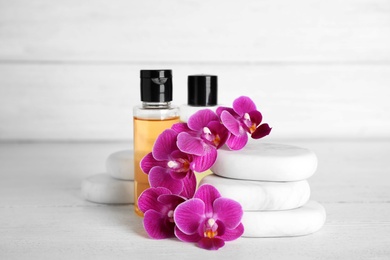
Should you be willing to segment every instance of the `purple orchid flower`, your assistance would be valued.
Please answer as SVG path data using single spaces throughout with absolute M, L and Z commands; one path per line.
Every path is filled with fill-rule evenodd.
M 193 159 L 191 155 L 181 152 L 176 145 L 178 133 L 171 129 L 167 129 L 159 135 L 154 144 L 153 151 L 145 156 L 141 161 L 140 165 L 142 170 L 149 175 L 148 179 L 151 187 L 164 187 L 170 190 L 173 194 L 177 194 L 187 198 L 191 198 L 195 192 L 196 186 L 196 178 L 191 166 Z
M 181 203 L 186 199 L 177 195 L 173 195 L 170 190 L 162 187 L 157 188 L 149 188 L 144 191 L 140 196 L 138 201 L 138 205 L 140 209 L 144 214 L 143 224 L 145 229 L 149 236 L 155 239 L 161 239 L 165 238 L 174 237 L 174 230 L 175 224 L 173 218 L 174 211 L 177 206 Z
M 193 155 L 193 170 L 200 172 L 207 170 L 213 165 L 217 157 L 217 149 L 221 147 L 225 143 L 229 136 L 229 132 L 220 122 L 218 115 L 210 109 L 204 109 L 198 111 L 190 117 L 187 123 L 178 123 L 173 125 L 172 129 L 179 133 L 177 137 L 177 145 L 181 152 Z
M 226 198 L 222 198 L 219 192 L 214 186 L 207 184 L 203 184 L 197 190 L 193 198 L 186 201 L 177 206 L 174 212 L 174 220 L 176 224 L 175 231 L 176 237 L 185 242 L 197 242 L 199 247 L 212 250 L 216 250 L 225 245 L 225 241 L 235 240 L 243 234 L 244 230 L 241 220 L 243 213 L 241 205 L 236 201 Z
M 229 148 L 233 150 L 239 150 L 243 148 L 246 144 L 248 140 L 248 136 L 247 133 L 251 134 L 251 138 L 257 139 L 261 138 L 269 134 L 271 129 L 267 123 L 261 124 L 262 120 L 262 115 L 257 109 L 255 104 L 250 98 L 245 96 L 242 96 L 234 100 L 233 104 L 233 108 L 221 107 L 217 108 L 217 113 L 220 117 L 223 124 L 229 130 L 231 134 L 229 138 L 226 143 Z

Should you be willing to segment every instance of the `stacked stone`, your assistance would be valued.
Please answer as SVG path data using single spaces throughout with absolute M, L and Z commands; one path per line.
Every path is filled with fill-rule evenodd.
M 134 159 L 132 150 L 123 150 L 110 154 L 106 160 L 106 173 L 104 173 L 93 175 L 85 179 L 82 183 L 82 194 L 86 200 L 97 203 L 110 204 L 129 204 L 134 203 Z
M 288 145 L 263 143 L 259 142 L 250 142 L 241 151 L 232 151 L 223 148 L 218 151 L 218 159 L 211 169 L 213 174 L 206 176 L 200 181 L 200 185 L 206 183 L 211 184 L 217 188 L 223 197 L 234 199 L 240 203 L 244 211 L 242 222 L 245 229 L 243 237 L 277 237 L 306 235 L 318 231 L 324 224 L 326 217 L 325 209 L 317 202 L 310 199 L 310 187 L 307 179 L 313 175 L 317 168 L 317 157 L 313 152 L 307 149 Z M 86 178 L 82 184 L 82 192 L 86 200 L 98 203 L 111 204 L 129 204 L 134 203 L 134 189 L 133 150 L 125 150 L 110 154 L 106 160 L 106 173 L 98 174 Z
M 243 237 L 277 237 L 306 235 L 318 231 L 324 224 L 326 217 L 325 209 L 317 201 L 310 200 L 310 187 L 307 180 L 317 169 L 317 157 L 313 152 L 307 149 L 289 145 L 271 144 L 256 142 L 250 142 L 241 151 L 232 151 L 225 149 L 219 149 L 217 161 L 210 170 L 214 173 L 202 179 L 201 184 L 207 183 L 215 186 L 220 192 L 222 196 L 236 200 L 242 205 L 244 212 L 242 222 L 245 229 Z

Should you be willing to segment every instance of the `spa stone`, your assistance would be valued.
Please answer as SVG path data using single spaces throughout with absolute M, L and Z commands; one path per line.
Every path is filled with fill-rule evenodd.
M 242 224 L 244 225 L 245 229 L 243 237 L 287 237 L 308 235 L 317 231 L 324 225 L 326 218 L 326 213 L 324 207 L 316 201 L 310 201 L 302 207 L 296 209 L 281 211 L 245 211 L 242 220 Z
M 122 150 L 124 151 L 120 151 L 110 154 L 106 160 L 106 169 L 108 174 L 115 178 L 125 180 L 134 180 L 134 159 L 133 150 Z
M 310 199 L 310 186 L 306 180 L 293 182 L 265 182 L 257 181 L 239 180 L 224 178 L 213 174 L 203 178 L 200 184 L 208 183 L 216 187 L 223 197 L 230 198 L 240 203 L 244 210 L 284 210 L 297 208 L 305 204 Z
M 314 152 L 307 149 L 289 145 L 256 142 L 252 141 L 247 144 L 242 150 L 236 151 L 232 151 L 225 148 L 218 149 L 218 156 L 216 162 L 211 168 L 212 172 L 220 176 L 228 178 L 247 180 L 268 181 L 297 181 L 306 179 L 313 175 L 317 167 L 317 158 Z
M 134 182 L 132 181 L 119 180 L 114 178 L 107 174 L 97 174 L 89 177 L 85 179 L 82 183 L 82 193 L 85 199 L 89 201 L 98 203 L 107 204 L 129 204 L 134 203 Z

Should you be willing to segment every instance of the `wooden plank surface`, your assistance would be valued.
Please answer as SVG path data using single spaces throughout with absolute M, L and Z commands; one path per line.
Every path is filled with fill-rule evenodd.
M 257 259 L 261 258 L 274 259 L 388 259 L 390 255 L 389 243 L 390 221 L 389 157 L 390 153 L 390 141 L 385 139 L 377 141 L 315 141 L 279 140 L 280 142 L 305 147 L 315 151 L 319 159 L 319 167 L 315 175 L 309 179 L 312 192 L 311 198 L 323 204 L 327 212 L 327 220 L 325 226 L 317 233 L 304 237 L 263 239 L 241 238 L 228 244 L 216 253 L 202 250 L 191 244 L 179 242 L 175 239 L 163 240 L 152 240 L 148 238 L 142 227 L 141 219 L 134 214 L 131 206 L 107 206 L 84 201 L 80 193 L 80 186 L 82 179 L 90 175 L 104 171 L 104 161 L 109 153 L 131 147 L 132 143 L 68 143 L 2 144 L 0 148 L 0 259 L 46 258 L 68 259 L 72 258 L 95 259 L 148 259 L 156 257 L 160 259 L 171 259 L 175 257 L 182 259 L 197 259 L 201 258 L 216 259 Z
M 2 0 L 0 4 L 0 60 L 20 61 L 103 61 L 160 62 L 164 61 L 189 62 L 222 62 L 239 61 L 243 62 L 274 61 L 298 62 L 302 61 L 345 62 L 388 62 L 390 58 L 390 3 L 385 0 L 369 0 L 359 1 L 349 0 L 313 1 L 309 0 L 289 1 L 284 0 L 270 1 L 260 1 L 252 0 L 243 2 L 215 0 L 205 2 L 172 0 L 162 2 L 153 0 L 142 1 L 106 0 L 89 2 L 41 0 L 37 1 L 19 0 L 8 1 Z
M 186 76 L 197 73 L 210 73 L 219 75 L 221 103 L 228 104 L 239 95 L 249 95 L 256 101 L 268 122 L 274 127 L 273 135 L 279 138 L 388 138 L 390 131 L 389 85 L 390 51 L 390 2 L 385 0 L 335 0 L 325 1 L 249 0 L 244 2 L 215 0 L 205 2 L 172 0 L 165 1 L 149 0 L 143 1 L 107 0 L 83 2 L 78 1 L 20 0 L 9 1 L 0 0 L 0 141 L 29 140 L 129 140 L 132 136 L 131 109 L 139 100 L 139 69 L 171 68 L 174 72 L 174 101 L 177 106 L 186 102 Z
M 390 66 L 348 65 L 329 66 L 293 65 L 276 66 L 240 65 L 220 65 L 216 66 L 163 64 L 173 69 L 174 77 L 174 105 L 185 104 L 187 99 L 186 94 L 187 75 L 195 73 L 211 73 L 219 76 L 219 99 L 222 104 L 230 105 L 235 98 L 242 95 L 248 95 L 256 102 L 265 119 L 273 128 L 272 138 L 378 138 L 390 136 L 390 107 L 389 98 Z M 71 65 L 67 64 L 47 65 L 22 64 L 7 65 L 1 64 L 0 69 L 0 98 L 1 102 L 0 123 L 0 140 L 128 140 L 132 138 L 132 107 L 139 104 L 139 65 Z

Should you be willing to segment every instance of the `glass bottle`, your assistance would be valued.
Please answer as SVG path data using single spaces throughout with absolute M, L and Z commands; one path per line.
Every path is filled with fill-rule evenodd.
M 218 78 L 216 75 L 200 74 L 195 75 L 189 75 L 187 83 L 187 104 L 180 105 L 180 120 L 183 122 L 187 122 L 190 116 L 198 111 L 202 109 L 210 109 L 215 111 L 218 106 Z
M 140 167 L 140 162 L 144 156 L 151 152 L 155 141 L 159 135 L 166 129 L 171 127 L 175 123 L 179 122 L 179 109 L 171 105 L 172 97 L 172 70 L 140 70 L 141 84 L 141 98 L 142 104 L 134 107 L 133 112 L 134 139 L 134 172 L 135 176 L 134 183 L 135 201 L 134 206 L 135 212 L 140 216 L 144 216 L 138 207 L 138 198 L 145 189 L 149 188 L 148 175 L 143 172 Z

